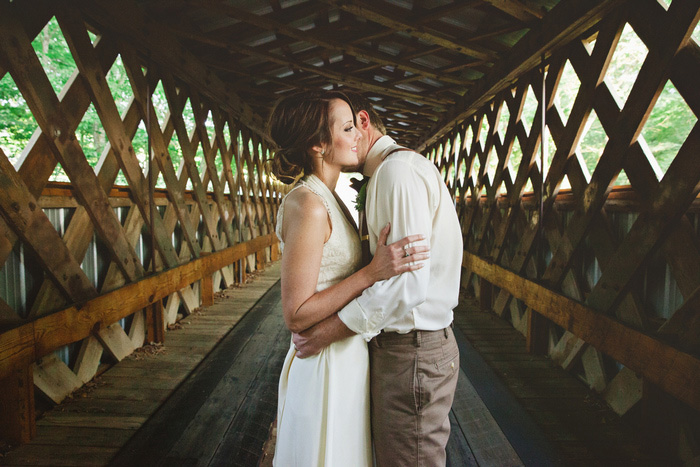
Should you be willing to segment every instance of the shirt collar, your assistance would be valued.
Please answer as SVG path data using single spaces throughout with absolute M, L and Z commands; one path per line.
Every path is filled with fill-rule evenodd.
M 363 169 L 363 175 L 368 176 L 372 176 L 383 160 L 385 154 L 391 147 L 396 145 L 395 141 L 389 135 L 383 135 L 371 147 L 368 152 Z

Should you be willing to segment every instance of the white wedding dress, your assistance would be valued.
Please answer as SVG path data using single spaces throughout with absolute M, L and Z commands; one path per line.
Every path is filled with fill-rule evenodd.
M 372 466 L 372 455 L 369 412 L 369 367 L 367 345 L 361 337 L 356 335 L 330 345 L 318 355 L 303 359 L 296 358 L 294 346 L 290 345 L 281 374 L 279 383 L 276 449 L 273 464 L 278 467 L 346 466 L 351 467 Z M 357 233 L 345 216 L 329 188 L 314 174 L 302 180 L 300 184 L 321 197 L 329 213 L 332 229 L 330 237 L 324 246 L 316 291 L 320 291 L 342 280 L 357 270 L 361 264 L 361 248 Z M 283 199 L 277 216 L 277 233 L 282 248 L 281 233 L 284 208 Z

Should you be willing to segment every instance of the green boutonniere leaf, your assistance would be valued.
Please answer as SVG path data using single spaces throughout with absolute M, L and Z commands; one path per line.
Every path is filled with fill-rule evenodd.
M 355 209 L 359 212 L 360 212 L 364 211 L 366 198 L 367 183 L 364 183 L 361 187 L 355 199 Z

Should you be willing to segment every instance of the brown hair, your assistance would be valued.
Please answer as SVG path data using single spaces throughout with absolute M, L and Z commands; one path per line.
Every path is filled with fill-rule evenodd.
M 343 93 L 336 91 L 305 91 L 281 98 L 276 104 L 271 113 L 268 124 L 270 137 L 277 144 L 278 148 L 271 160 L 271 169 L 274 176 L 283 183 L 292 184 L 302 176 L 312 173 L 312 161 L 309 151 L 315 145 L 326 145 L 330 148 L 332 144 L 331 124 L 329 116 L 330 103 L 335 99 L 342 99 L 352 108 L 351 102 Z M 355 115 L 353 110 L 353 121 Z
M 354 112 L 358 112 L 364 110 L 369 114 L 370 122 L 381 134 L 386 135 L 386 129 L 381 118 L 368 98 L 358 93 L 350 91 L 343 91 L 349 100 Z

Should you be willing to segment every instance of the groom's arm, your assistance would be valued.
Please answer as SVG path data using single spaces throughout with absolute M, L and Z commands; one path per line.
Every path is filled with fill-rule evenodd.
M 392 229 L 387 242 L 392 242 L 411 234 L 423 234 L 428 245 L 432 247 L 432 210 L 431 192 L 435 191 L 435 178 L 433 173 L 424 169 L 423 158 L 402 159 L 389 157 L 371 178 L 367 203 L 367 222 L 370 229 L 370 247 L 374 249 L 376 242 L 376 226 L 390 222 Z M 432 259 L 427 259 L 422 269 L 404 273 L 376 283 L 367 289 L 338 312 L 339 319 L 353 331 L 368 341 L 384 329 L 399 325 L 405 328 L 413 325 L 412 310 L 426 301 L 432 266 Z
M 323 349 L 332 343 L 346 338 L 355 334 L 339 319 L 337 314 L 334 314 L 308 329 L 299 333 L 293 333 L 293 341 L 297 351 L 296 357 L 305 358 L 317 354 Z

